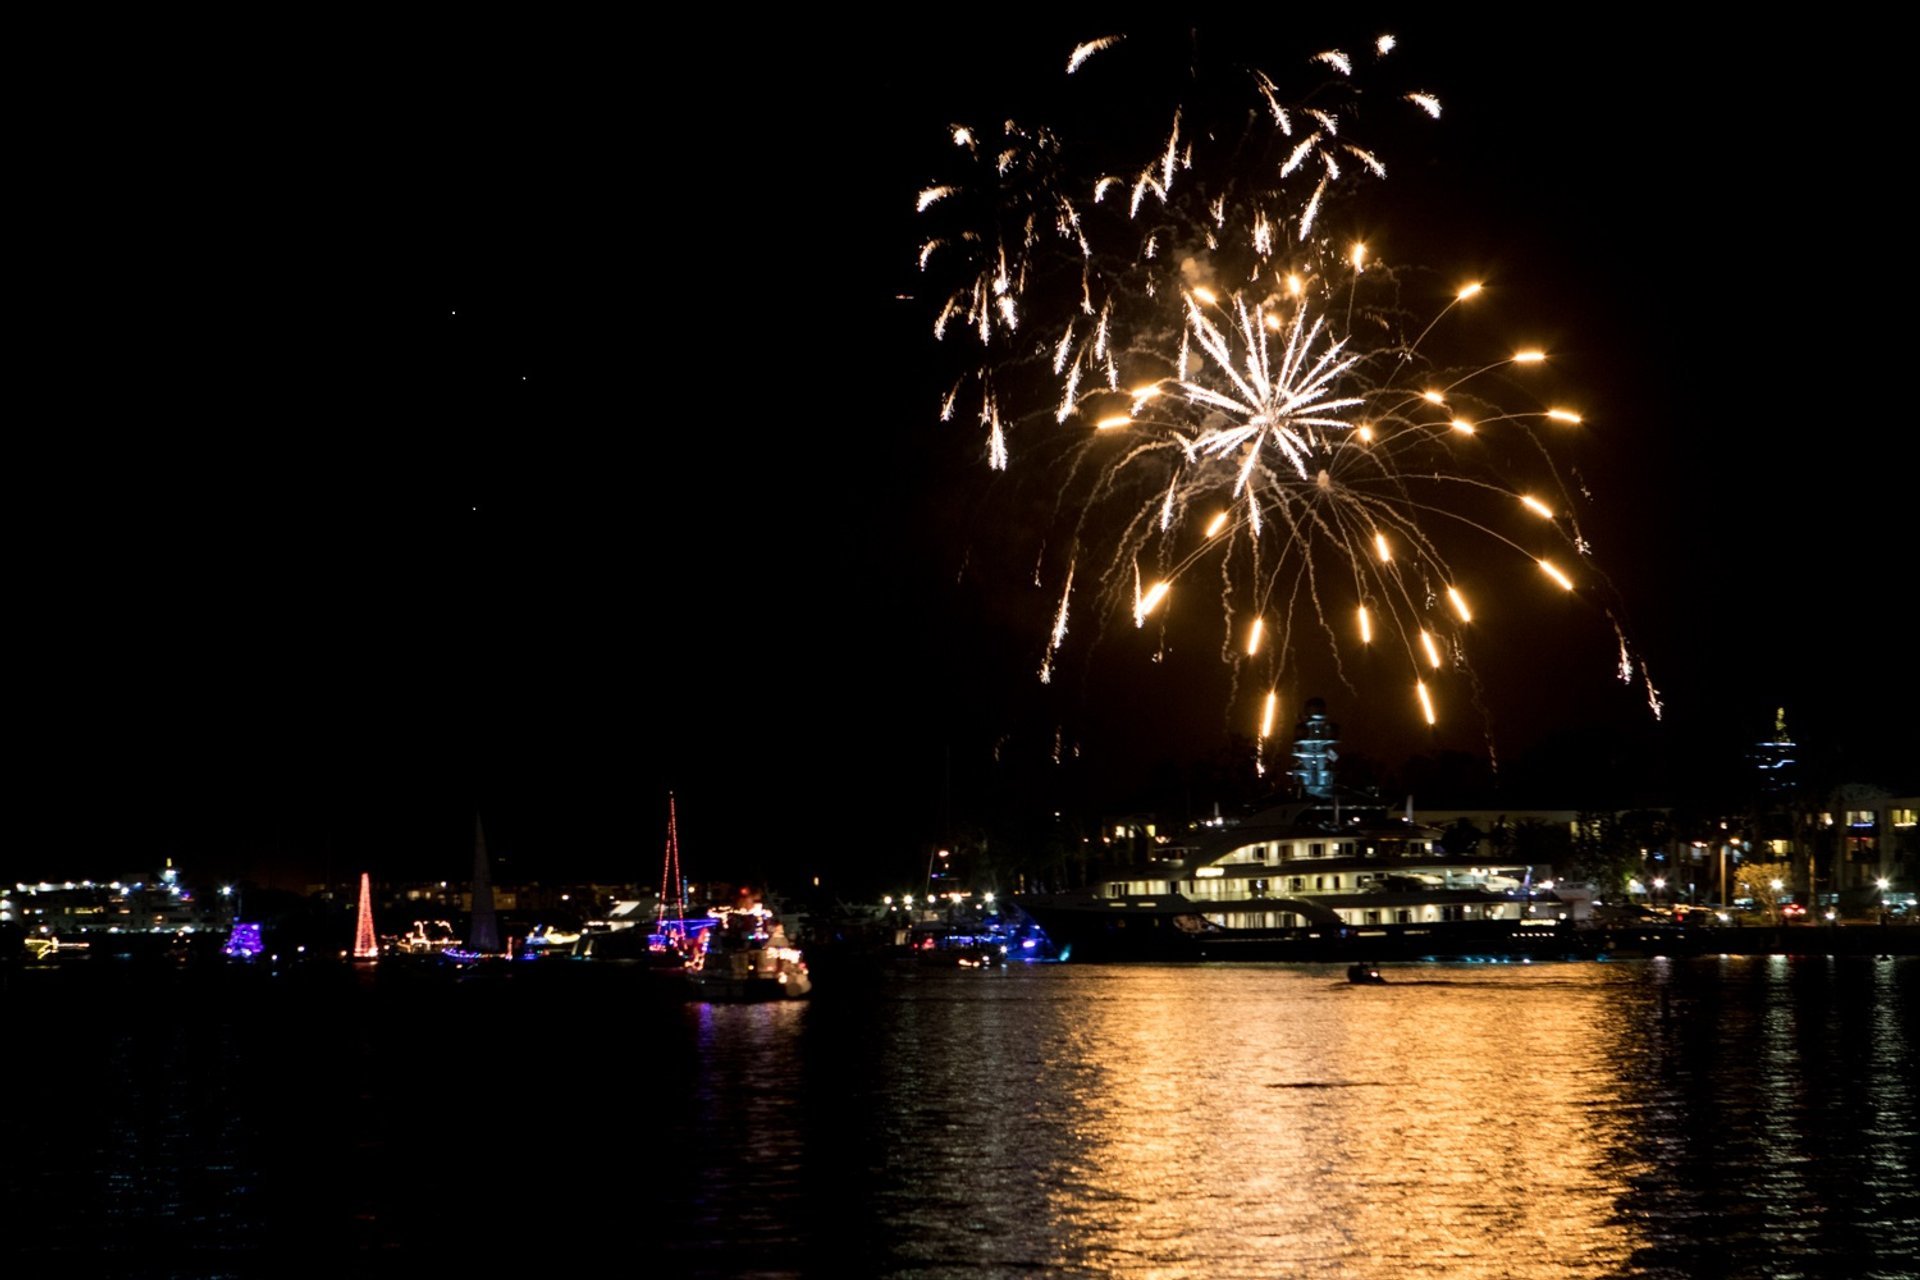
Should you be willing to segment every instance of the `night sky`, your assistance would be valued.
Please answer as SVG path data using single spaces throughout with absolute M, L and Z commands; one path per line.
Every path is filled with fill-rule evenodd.
M 851 37 L 806 27 L 518 37 L 509 31 L 196 78 L 142 72 L 81 118 L 96 147 L 49 161 L 46 236 L 72 274 L 40 337 L 11 473 L 18 555 L 15 815 L 4 875 L 114 875 L 159 861 L 293 885 L 318 874 L 465 875 L 476 809 L 509 878 L 657 875 L 667 789 L 679 792 L 684 856 L 693 875 L 914 879 L 931 845 L 1010 788 L 1043 789 L 1053 733 L 1080 752 L 1061 798 L 1123 807 L 1136 783 L 1223 751 L 1235 722 L 1215 655 L 1201 646 L 1152 664 L 1131 628 L 1115 628 L 1050 689 L 1032 679 L 1053 596 L 1030 586 L 1032 547 L 1008 537 L 974 426 L 935 420 L 947 362 L 916 270 L 915 193 L 944 172 L 947 124 L 1045 111 L 1071 45 L 1107 28 L 1002 28 L 960 21 Z M 1594 493 L 1587 530 L 1669 709 L 1661 726 L 1610 674 L 1611 629 L 1577 600 L 1476 629 L 1486 712 L 1426 733 L 1395 693 L 1320 688 L 1354 751 L 1391 763 L 1436 749 L 1564 761 L 1568 794 L 1597 758 L 1629 751 L 1681 790 L 1736 758 L 1782 704 L 1807 749 L 1849 775 L 1911 792 L 1920 780 L 1912 722 L 1913 438 L 1898 401 L 1910 214 L 1891 194 L 1905 142 L 1880 32 L 1445 31 L 1431 20 L 1251 33 L 1250 59 L 1270 68 L 1395 30 L 1410 80 L 1447 104 L 1369 209 L 1374 252 L 1488 284 L 1488 337 L 1538 340 L 1588 417 L 1570 458 Z

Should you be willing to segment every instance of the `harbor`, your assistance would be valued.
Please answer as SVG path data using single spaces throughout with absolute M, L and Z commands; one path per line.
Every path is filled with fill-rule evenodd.
M 1412 8 L 1385 26 L 1327 11 L 912 13 L 885 21 L 671 9 L 657 21 L 526 11 L 220 32 L 169 12 L 152 36 L 49 44 L 61 91 L 20 150 L 31 259 L 61 278 L 50 308 L 28 308 L 15 464 L 15 818 L 0 841 L 0 1268 L 7 1280 L 277 1280 L 507 1276 L 780 1280 L 1917 1280 L 1920 1251 L 1920 736 L 1911 707 L 1915 433 L 1872 399 L 1888 257 L 1873 231 L 1907 222 L 1880 170 L 1910 134 L 1903 47 L 1857 13 L 1790 22 Z

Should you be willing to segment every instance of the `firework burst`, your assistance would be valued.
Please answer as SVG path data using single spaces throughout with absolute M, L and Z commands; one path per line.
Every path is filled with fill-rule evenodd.
M 1180 98 L 1150 100 L 1125 60 L 1148 44 L 1112 34 L 1073 47 L 1064 64 L 1076 88 L 1159 102 L 1157 116 L 1106 110 L 1085 134 L 1005 120 L 996 129 L 952 126 L 959 175 L 925 187 L 918 208 L 934 228 L 920 249 L 919 268 L 940 285 L 934 334 L 972 354 L 943 398 L 941 417 L 978 415 L 991 468 L 1041 467 L 1057 484 L 1057 511 L 1072 530 L 1050 575 L 1057 595 L 1038 670 L 1049 679 L 1083 591 L 1099 619 L 1158 625 L 1197 593 L 1174 588 L 1205 565 L 1216 581 L 1222 657 L 1255 694 L 1262 742 L 1271 730 L 1274 686 L 1307 644 L 1330 653 L 1343 682 L 1354 654 L 1367 647 L 1396 655 L 1410 714 L 1432 724 L 1446 708 L 1448 675 L 1466 670 L 1469 628 L 1517 606 L 1480 608 L 1469 598 L 1492 590 L 1597 593 L 1601 586 L 1553 460 L 1551 433 L 1580 423 L 1576 410 L 1537 401 L 1506 407 L 1544 352 L 1518 351 L 1447 373 L 1427 353 L 1447 316 L 1482 293 L 1472 282 L 1419 304 L 1403 277 L 1335 228 L 1347 198 L 1387 177 L 1387 164 L 1363 135 L 1432 126 L 1442 104 L 1423 88 L 1374 90 L 1396 45 L 1384 36 L 1356 56 L 1334 48 L 1297 61 L 1305 92 L 1291 98 L 1283 78 L 1246 66 L 1183 79 Z M 1620 678 L 1640 681 L 1657 716 L 1659 698 L 1617 624 Z M 1491 562 L 1475 553 L 1476 583 L 1449 562 L 1474 542 L 1501 553 Z

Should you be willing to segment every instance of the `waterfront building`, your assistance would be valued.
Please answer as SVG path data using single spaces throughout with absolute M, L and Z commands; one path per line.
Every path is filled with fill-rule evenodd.
M 1850 912 L 1875 910 L 1889 895 L 1901 905 L 1911 905 L 1915 901 L 1916 873 L 1920 871 L 1920 795 L 1897 796 L 1879 788 L 1862 784 L 1845 784 L 1828 793 L 1824 807 L 1809 813 L 1811 860 L 1817 880 L 1816 902 Z

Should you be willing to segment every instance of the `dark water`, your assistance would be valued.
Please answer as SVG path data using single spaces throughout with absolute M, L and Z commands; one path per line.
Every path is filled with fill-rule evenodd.
M 1920 1276 L 1920 960 L 1753 957 L 1526 966 L 1426 966 L 1390 970 L 1391 986 L 1351 987 L 1334 966 L 1048 967 L 997 972 L 870 967 L 822 972 L 811 1002 L 748 1006 L 679 1005 L 647 991 L 631 971 L 575 965 L 495 982 L 329 971 L 298 980 L 83 970 L 13 975 L 1 996 L 14 1086 L 5 1108 L 7 1248 L 36 1275 L 235 1276 L 521 1270 L 622 1275 L 1301 1277 Z

